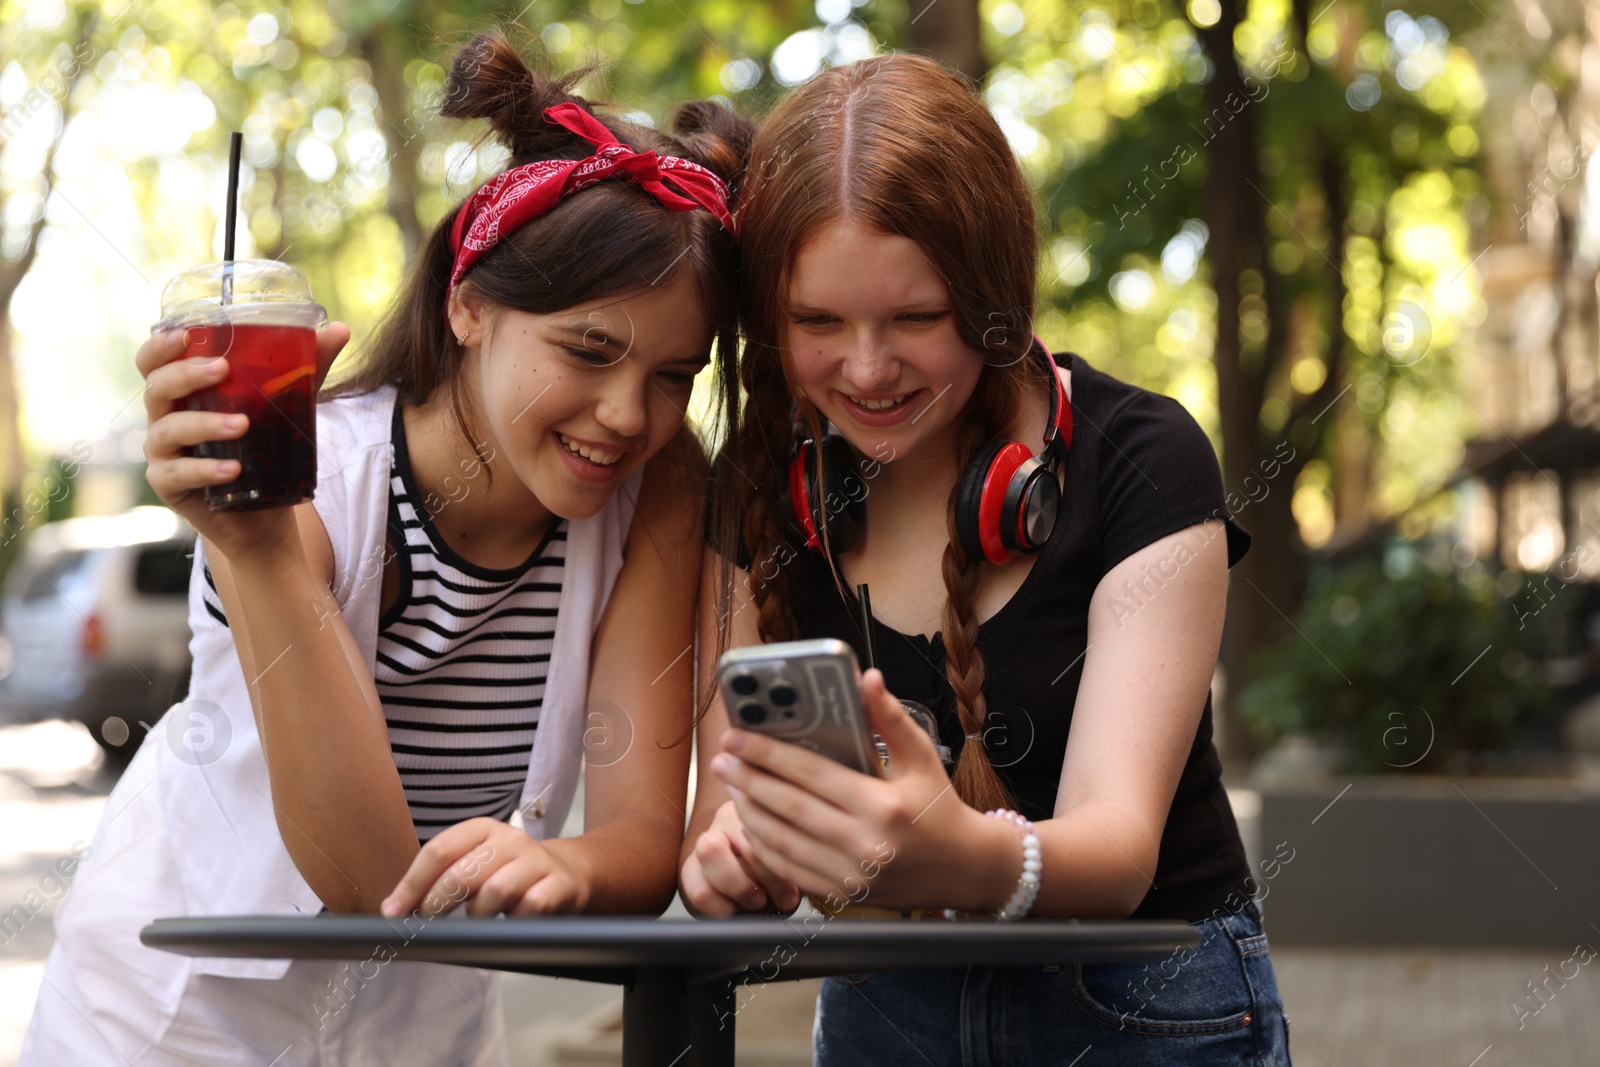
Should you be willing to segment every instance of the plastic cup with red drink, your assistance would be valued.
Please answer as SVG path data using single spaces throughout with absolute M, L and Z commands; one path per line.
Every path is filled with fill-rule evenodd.
M 154 330 L 186 329 L 188 357 L 226 359 L 229 370 L 222 382 L 191 394 L 180 402 L 181 408 L 247 415 L 248 430 L 239 438 L 205 443 L 191 449 L 193 456 L 239 462 L 241 474 L 231 482 L 205 487 L 204 496 L 211 510 L 244 510 L 286 506 L 312 499 L 317 477 L 315 418 L 316 330 L 327 322 L 326 311 L 312 300 L 308 282 L 296 268 L 273 260 L 232 260 L 198 267 L 175 276 L 163 291 L 161 319 Z

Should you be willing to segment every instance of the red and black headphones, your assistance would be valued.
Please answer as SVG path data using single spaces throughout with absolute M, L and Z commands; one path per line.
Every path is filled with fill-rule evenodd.
M 1061 492 L 1054 474 L 1056 462 L 1064 462 L 1071 447 L 1073 424 L 1072 410 L 1053 359 L 1041 341 L 1034 337 L 1034 351 L 1045 366 L 1052 384 L 1044 451 L 1037 455 L 1021 442 L 997 440 L 983 443 L 963 472 L 957 499 L 956 524 L 961 543 L 969 557 L 1001 565 L 1042 549 L 1054 530 Z M 781 520 L 804 537 L 805 547 L 821 552 L 823 526 L 833 549 L 844 553 L 858 544 L 865 530 L 865 487 L 853 449 L 842 435 L 828 431 L 818 446 L 798 416 L 786 477 L 778 488 Z

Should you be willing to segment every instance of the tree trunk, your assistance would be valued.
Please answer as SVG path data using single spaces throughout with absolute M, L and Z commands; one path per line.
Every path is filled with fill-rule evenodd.
M 383 130 L 390 151 L 387 210 L 401 232 L 407 265 L 412 261 L 423 241 L 422 227 L 416 211 L 416 203 L 420 188 L 418 161 L 422 145 L 421 124 L 414 116 L 403 74 L 407 52 L 400 37 L 407 30 L 393 23 L 377 23 L 361 40 L 364 56 L 370 64 L 382 114 Z
M 8 311 L 0 316 L 0 432 L 3 436 L 3 442 L 0 446 L 0 499 L 19 495 L 27 470 L 20 425 L 21 410 L 16 379 L 12 348 L 12 335 Z
M 978 3 L 974 0 L 911 0 L 909 5 L 911 16 L 907 31 L 907 46 L 911 51 L 924 53 L 980 83 L 990 69 L 981 47 L 981 24 Z
M 38 217 L 30 227 L 27 240 L 18 258 L 0 267 L 0 501 L 18 497 L 27 471 L 20 426 L 20 405 L 14 367 L 9 309 L 16 292 L 35 259 L 46 221 L 46 210 L 55 180 L 54 162 L 61 138 L 73 115 L 72 95 L 84 69 L 77 57 L 84 57 L 98 21 L 98 13 L 91 12 L 82 19 L 73 43 L 72 66 L 65 73 L 60 101 L 61 123 L 47 150 L 41 173 L 46 186 Z
M 1336 421 L 1337 458 L 1333 481 L 1335 531 L 1343 529 L 1355 532 L 1360 522 L 1371 515 L 1370 502 L 1373 478 L 1373 457 L 1370 431 L 1360 410 L 1347 394 L 1327 417 Z
M 1259 752 L 1238 718 L 1236 697 L 1251 681 L 1255 657 L 1262 648 L 1288 631 L 1302 596 L 1304 553 L 1292 507 L 1295 481 L 1331 433 L 1337 417 L 1330 413 L 1342 397 L 1343 354 L 1348 342 L 1343 325 L 1344 284 L 1340 270 L 1348 214 L 1343 189 L 1344 168 L 1336 147 L 1317 133 L 1310 138 L 1310 171 L 1322 187 L 1329 244 L 1324 274 L 1329 320 L 1324 383 L 1293 407 L 1280 434 L 1265 434 L 1259 421 L 1268 386 L 1284 368 L 1291 353 L 1285 286 L 1271 268 L 1263 212 L 1273 209 L 1256 162 L 1259 150 L 1255 118 L 1232 42 L 1239 17 L 1237 3 L 1225 0 L 1219 21 L 1199 34 L 1215 71 L 1207 95 L 1210 117 L 1219 127 L 1211 142 L 1206 199 L 1213 284 L 1217 299 L 1216 366 L 1225 487 L 1241 505 L 1237 518 L 1253 535 L 1252 549 L 1231 573 L 1227 622 L 1220 656 L 1226 685 L 1217 716 L 1223 761 L 1236 775 L 1246 771 Z M 1249 269 L 1260 272 L 1269 334 L 1260 352 L 1245 352 L 1240 335 L 1241 274 Z M 1300 29 L 1307 15 L 1305 0 L 1295 0 Z
M 262 259 L 281 260 L 289 247 L 286 241 L 286 226 L 283 221 L 283 208 L 284 191 L 287 172 L 286 167 L 287 152 L 279 152 L 277 161 L 271 171 L 273 186 L 271 205 L 279 224 L 276 238 L 269 244 L 256 244 L 254 255 Z
M 1211 139 L 1205 198 L 1212 283 L 1216 298 L 1216 333 L 1214 359 L 1217 378 L 1224 484 L 1230 493 L 1244 494 L 1246 478 L 1258 474 L 1261 457 L 1259 367 L 1246 368 L 1240 334 L 1241 273 L 1251 264 L 1257 241 L 1252 238 L 1260 230 L 1254 130 L 1248 105 L 1234 116 L 1226 104 L 1231 93 L 1248 100 L 1232 41 L 1239 17 L 1230 0 L 1217 23 L 1200 31 L 1204 49 L 1212 61 L 1214 73 L 1206 93 L 1210 113 L 1227 116 Z M 1253 653 L 1272 637 L 1281 617 L 1267 598 L 1274 588 L 1272 557 L 1286 546 L 1274 542 L 1278 524 L 1266 520 L 1266 508 L 1283 489 L 1274 485 L 1263 500 L 1241 509 L 1240 522 L 1255 535 L 1252 549 L 1231 574 L 1221 657 L 1225 686 L 1222 703 L 1215 709 L 1223 765 L 1238 773 L 1246 769 L 1257 753 L 1235 712 L 1237 694 L 1248 681 Z

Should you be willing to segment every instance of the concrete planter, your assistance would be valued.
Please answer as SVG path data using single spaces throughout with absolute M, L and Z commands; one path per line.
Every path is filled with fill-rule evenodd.
M 1600 947 L 1600 783 L 1592 773 L 1560 779 L 1491 779 L 1394 776 L 1359 777 L 1309 774 L 1254 783 L 1261 805 L 1250 849 L 1261 886 L 1263 913 L 1273 942 L 1312 944 L 1402 944 L 1569 947 L 1584 940 Z

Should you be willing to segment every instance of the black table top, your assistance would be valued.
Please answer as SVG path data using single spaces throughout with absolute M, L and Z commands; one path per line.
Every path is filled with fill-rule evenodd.
M 792 980 L 836 974 L 966 965 L 1036 965 L 1159 959 L 1199 943 L 1198 931 L 1182 921 L 1108 920 L 1028 920 L 1010 923 L 830 919 L 823 915 L 698 921 L 657 920 L 639 917 L 573 917 L 390 919 L 374 915 L 325 915 L 314 917 L 251 916 L 159 919 L 142 929 L 141 941 L 148 946 L 190 956 L 342 959 L 395 958 L 525 972 L 620 984 L 630 982 L 639 970 L 683 970 L 696 983 L 747 973 L 752 980 Z

